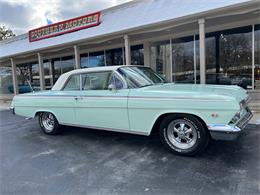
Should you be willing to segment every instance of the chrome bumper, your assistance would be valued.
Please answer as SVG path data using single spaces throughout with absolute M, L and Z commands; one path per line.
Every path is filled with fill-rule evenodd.
M 15 108 L 13 107 L 9 107 L 9 110 L 12 111 L 12 112 L 15 116 Z
M 249 122 L 253 116 L 252 112 L 247 108 L 247 112 L 239 121 L 235 126 L 228 125 L 216 124 L 208 125 L 208 129 L 213 140 L 221 140 L 230 141 L 234 140 L 239 136 L 241 132 Z

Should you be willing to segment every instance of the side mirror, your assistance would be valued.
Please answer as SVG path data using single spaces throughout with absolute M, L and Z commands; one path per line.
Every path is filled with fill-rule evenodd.
M 108 91 L 109 90 L 111 91 L 116 90 L 116 86 L 114 84 L 110 84 L 108 87 Z

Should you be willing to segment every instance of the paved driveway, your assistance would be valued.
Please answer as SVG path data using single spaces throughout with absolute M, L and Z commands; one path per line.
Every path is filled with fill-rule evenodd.
M 56 136 L 47 136 L 41 132 L 36 120 L 26 121 L 22 117 L 14 116 L 8 111 L 0 111 L 0 118 L 0 150 L 1 154 L 0 181 L 0 194 L 14 193 L 19 194 L 82 194 L 162 194 L 235 194 L 260 194 L 260 133 L 259 126 L 249 125 L 238 140 L 233 142 L 212 142 L 204 154 L 200 156 L 191 158 L 173 155 L 163 148 L 157 136 L 148 137 L 77 128 L 67 127 L 62 135 Z

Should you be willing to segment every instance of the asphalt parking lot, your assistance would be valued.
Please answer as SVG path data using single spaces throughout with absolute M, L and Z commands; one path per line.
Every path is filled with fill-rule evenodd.
M 0 150 L 1 154 L 0 181 L 0 194 L 96 194 L 203 194 L 207 195 L 214 194 L 260 194 L 260 126 L 249 124 L 238 140 L 231 142 L 212 142 L 206 151 L 201 156 L 193 157 L 184 157 L 173 155 L 164 148 L 157 136 L 148 137 L 78 128 L 64 127 L 64 134 L 56 136 L 49 136 L 42 133 L 36 120 L 27 121 L 21 117 L 12 115 L 9 111 L 0 111 Z

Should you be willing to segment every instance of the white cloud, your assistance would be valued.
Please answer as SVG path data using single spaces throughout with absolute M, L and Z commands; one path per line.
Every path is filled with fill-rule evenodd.
M 24 33 L 33 28 L 43 26 L 47 24 L 46 17 L 48 17 L 51 21 L 55 22 L 60 21 L 89 13 L 97 11 L 126 2 L 131 0 L 0 0 L 0 25 L 4 25 L 10 28 L 17 34 Z

